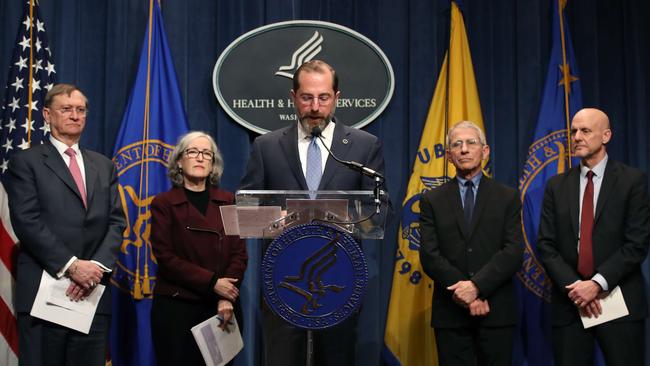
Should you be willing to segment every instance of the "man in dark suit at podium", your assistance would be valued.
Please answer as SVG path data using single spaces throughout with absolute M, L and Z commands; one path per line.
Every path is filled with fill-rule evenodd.
M 258 137 L 254 141 L 250 158 L 239 188 L 250 190 L 373 190 L 375 185 L 372 179 L 337 162 L 330 157 L 323 143 L 340 159 L 358 162 L 379 173 L 384 174 L 384 163 L 382 145 L 378 138 L 366 132 L 339 123 L 333 116 L 339 96 L 338 79 L 335 70 L 324 61 L 312 60 L 299 67 L 294 74 L 291 95 L 296 107 L 298 121 L 294 124 Z M 306 364 L 306 332 L 289 325 L 277 316 L 264 303 L 263 308 L 263 329 L 266 366 L 296 366 Z M 355 314 L 337 326 L 324 330 L 314 332 L 315 365 L 355 365 L 356 326 L 358 315 Z M 311 136 L 314 127 L 320 128 L 322 140 Z
M 604 112 L 593 108 L 585 108 L 576 113 L 571 124 L 572 151 L 582 162 L 568 171 L 549 180 L 546 186 L 539 229 L 538 244 L 539 256 L 554 284 L 552 298 L 553 349 L 556 365 L 592 365 L 595 339 L 603 352 L 607 365 L 642 365 L 644 361 L 645 337 L 645 319 L 647 315 L 646 288 L 641 266 L 647 255 L 650 236 L 650 209 L 648 201 L 646 176 L 638 170 L 609 159 L 606 149 L 612 134 L 608 117 Z M 619 286 L 630 315 L 584 330 L 579 314 L 593 316 L 601 314 L 600 299 Z
M 489 147 L 486 143 L 484 134 L 475 123 L 464 121 L 456 124 L 449 130 L 447 140 L 447 152 L 450 162 L 456 167 L 456 177 L 443 185 L 424 194 L 420 202 L 420 217 L 421 239 L 420 259 L 424 270 L 435 282 L 435 290 L 433 295 L 431 325 L 434 326 L 440 366 L 447 366 L 487 364 L 492 365 L 510 365 L 511 361 L 516 313 L 516 304 L 513 277 L 522 264 L 523 253 L 520 220 L 521 202 L 516 190 L 493 181 L 482 173 L 482 163 L 489 155 Z

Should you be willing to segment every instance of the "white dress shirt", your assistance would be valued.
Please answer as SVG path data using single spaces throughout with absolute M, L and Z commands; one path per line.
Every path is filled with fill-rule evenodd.
M 594 216 L 596 211 L 599 194 L 601 188 L 605 170 L 608 159 L 607 153 L 604 158 L 590 170 L 594 173 L 592 178 L 594 189 L 593 200 Z M 582 206 L 585 189 L 588 181 L 587 174 L 590 169 L 582 164 L 580 166 L 580 183 L 579 206 L 579 223 L 578 227 L 580 227 L 582 214 Z M 603 291 L 608 291 L 609 289 L 606 279 L 601 274 L 597 273 L 591 278 L 600 285 Z M 579 239 L 578 241 L 578 251 L 579 249 Z
M 322 163 L 321 170 L 323 173 L 329 154 L 327 150 L 331 148 L 333 137 L 333 133 L 335 128 L 335 124 L 332 120 L 322 131 L 321 135 L 322 139 L 317 139 L 317 143 L 320 149 L 322 158 L 321 161 Z M 305 132 L 298 121 L 298 149 L 303 175 L 306 176 L 307 162 L 307 151 L 312 138 L 310 134 L 305 133 Z M 323 144 L 323 140 L 327 148 L 326 150 Z
M 54 146 L 65 162 L 66 166 L 70 167 L 69 166 L 71 157 L 64 153 L 69 147 L 69 146 L 50 135 L 49 139 L 53 146 Z M 88 191 L 86 182 L 84 162 L 78 143 L 73 144 L 75 145 L 70 146 L 76 153 L 76 158 L 82 177 L 84 185 L 86 192 Z M 60 270 L 57 274 L 57 278 L 64 276 L 69 267 L 78 259 L 75 255 L 69 259 L 69 260 Z M 92 262 L 99 266 L 104 272 L 111 272 L 111 270 L 99 262 L 92 260 Z

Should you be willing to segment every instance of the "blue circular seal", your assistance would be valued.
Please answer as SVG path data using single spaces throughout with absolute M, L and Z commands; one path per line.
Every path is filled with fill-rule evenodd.
M 267 249 L 262 262 L 262 271 L 263 295 L 270 308 L 279 316 L 292 325 L 307 329 L 321 329 L 328 328 L 340 323 L 353 313 L 360 305 L 364 295 L 368 277 L 367 263 L 359 244 L 348 234 L 331 226 L 319 224 L 308 224 L 292 227 L 276 238 Z

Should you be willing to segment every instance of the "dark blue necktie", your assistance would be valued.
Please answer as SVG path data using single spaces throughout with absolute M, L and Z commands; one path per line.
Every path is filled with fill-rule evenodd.
M 474 184 L 471 180 L 467 180 L 464 184 L 466 188 L 464 199 L 464 216 L 468 227 L 470 226 L 474 208 L 474 195 L 473 188 Z

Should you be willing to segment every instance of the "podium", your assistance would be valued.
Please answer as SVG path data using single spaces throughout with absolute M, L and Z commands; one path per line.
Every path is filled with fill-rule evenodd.
M 272 239 L 265 252 L 262 264 L 262 283 L 264 299 L 272 311 L 290 324 L 307 330 L 307 348 L 306 365 L 313 366 L 313 331 L 335 326 L 357 311 L 363 299 L 368 278 L 367 264 L 360 243 L 361 239 L 383 239 L 386 217 L 389 206 L 387 193 L 377 189 L 373 191 L 297 191 L 241 190 L 236 193 L 236 205 L 229 216 L 236 216 L 230 226 L 237 226 L 239 237 Z
M 318 223 L 335 225 L 357 239 L 383 239 L 388 203 L 388 194 L 382 190 L 377 192 L 368 190 L 342 191 L 259 190 L 241 190 L 236 192 L 236 210 L 238 233 L 242 238 L 258 238 L 271 239 L 275 238 L 286 230 L 297 225 L 309 223 Z

